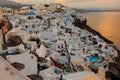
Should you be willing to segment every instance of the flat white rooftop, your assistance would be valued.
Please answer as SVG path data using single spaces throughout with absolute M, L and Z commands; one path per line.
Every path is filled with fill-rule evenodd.
M 87 72 L 85 71 L 83 72 L 78 72 L 69 74 L 64 76 L 63 78 L 67 80 L 100 80 L 100 78 L 98 76 L 91 72 Z
M 0 80 L 31 80 L 23 74 L 18 71 L 13 67 L 5 60 L 0 56 Z

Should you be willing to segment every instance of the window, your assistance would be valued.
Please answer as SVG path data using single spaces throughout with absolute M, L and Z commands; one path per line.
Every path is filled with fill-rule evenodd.
M 32 59 L 35 57 L 31 56 L 31 60 Z
M 32 19 L 30 16 L 27 18 L 31 20 Z
M 30 34 L 32 34 L 32 31 L 30 31 Z
M 58 47 L 59 48 L 60 48 L 59 44 Z
M 27 28 L 28 28 L 27 24 L 26 27 Z
M 106 66 L 108 65 L 104 65 L 104 68 L 108 67 Z

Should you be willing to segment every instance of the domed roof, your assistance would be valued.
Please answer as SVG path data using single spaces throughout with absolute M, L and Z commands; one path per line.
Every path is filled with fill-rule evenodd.
M 15 62 L 11 64 L 13 67 L 20 71 L 24 69 L 25 67 L 25 65 L 21 63 Z
M 42 76 L 37 75 L 33 74 L 34 75 L 28 75 L 28 77 L 32 80 L 44 80 Z
M 36 15 L 36 13 L 32 11 L 27 14 L 29 15 Z
M 8 46 L 17 46 L 21 44 L 22 42 L 22 40 L 20 36 L 16 35 L 14 36 L 10 36 L 8 39 L 7 47 Z

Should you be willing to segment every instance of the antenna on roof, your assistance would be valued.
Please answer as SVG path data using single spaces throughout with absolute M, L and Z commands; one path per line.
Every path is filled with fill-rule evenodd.
M 63 77 L 61 73 L 60 78 L 59 80 L 63 80 Z

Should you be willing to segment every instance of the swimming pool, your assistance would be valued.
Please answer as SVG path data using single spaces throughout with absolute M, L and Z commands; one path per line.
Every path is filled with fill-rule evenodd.
M 97 57 L 91 57 L 90 56 L 89 61 L 93 63 L 94 62 L 98 61 L 100 59 Z

